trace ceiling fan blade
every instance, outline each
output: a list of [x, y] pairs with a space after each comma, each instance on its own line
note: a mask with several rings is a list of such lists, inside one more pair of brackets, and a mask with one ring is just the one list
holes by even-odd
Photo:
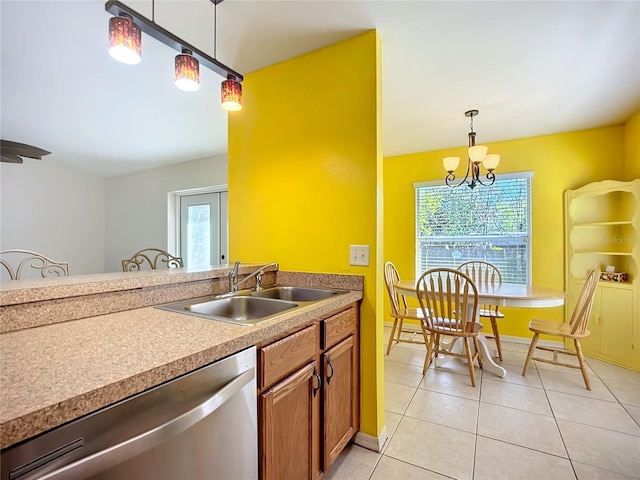
[[4, 140], [0, 140], [0, 150], [4, 156], [4, 154], [21, 156], [40, 160], [42, 156], [50, 154], [51, 152], [37, 147], [17, 142]]
[[0, 159], [2, 162], [15, 163], [23, 163], [23, 159], [21, 158], [17, 155], [12, 154], [8, 154], [4, 152], [3, 151], [0, 155]]

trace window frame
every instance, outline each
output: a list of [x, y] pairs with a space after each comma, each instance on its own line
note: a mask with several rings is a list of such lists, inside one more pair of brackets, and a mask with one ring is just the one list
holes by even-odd
[[[534, 171], [523, 171], [503, 174], [496, 174], [495, 182], [498, 183], [501, 181], [515, 179], [529, 179], [528, 197], [527, 200], [528, 204], [527, 227], [527, 261], [526, 284], [531, 284], [533, 273], [532, 253], [533, 249], [532, 234], [532, 218], [533, 214], [532, 209], [532, 196]], [[441, 180], [427, 181], [413, 182], [414, 194], [414, 232], [413, 236], [414, 248], [414, 266], [417, 278], [421, 273], [420, 261], [418, 249], [418, 235], [419, 231], [418, 214], [418, 189], [424, 187], [437, 187], [445, 186]], [[449, 187], [452, 188], [470, 188], [464, 184], [458, 187]], [[477, 184], [476, 189], [488, 188]]]

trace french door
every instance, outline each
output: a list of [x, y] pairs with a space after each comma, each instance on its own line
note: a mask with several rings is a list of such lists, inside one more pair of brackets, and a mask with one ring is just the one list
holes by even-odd
[[227, 200], [227, 191], [184, 195], [180, 195], [180, 234], [179, 241], [181, 254], [185, 267], [195, 267], [224, 264], [228, 263]]

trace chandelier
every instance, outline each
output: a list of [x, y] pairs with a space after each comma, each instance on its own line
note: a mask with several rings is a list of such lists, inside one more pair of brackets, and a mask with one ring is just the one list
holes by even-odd
[[[443, 166], [448, 173], [445, 179], [445, 183], [449, 186], [454, 187], [458, 187], [465, 184], [472, 189], [477, 185], [490, 186], [495, 182], [495, 175], [493, 172], [498, 166], [500, 159], [500, 154], [488, 154], [488, 147], [475, 144], [475, 138], [476, 134], [473, 129], [473, 117], [478, 115], [479, 111], [474, 109], [465, 112], [465, 116], [471, 118], [470, 123], [470, 131], [468, 134], [468, 159], [467, 170], [465, 176], [459, 183], [455, 183], [456, 178], [454, 173], [460, 162], [460, 157], [447, 157], [443, 158]], [[486, 180], [483, 182], [480, 177], [480, 166], [481, 162], [487, 171]]]

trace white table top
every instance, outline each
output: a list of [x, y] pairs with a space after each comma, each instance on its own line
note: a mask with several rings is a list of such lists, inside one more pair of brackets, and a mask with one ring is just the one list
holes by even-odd
[[[488, 304], [511, 307], [525, 307], [534, 308], [562, 306], [564, 303], [566, 295], [564, 291], [532, 285], [525, 285], [504, 283], [500, 285], [492, 286], [478, 285], [479, 302], [483, 304]], [[395, 285], [398, 291], [404, 295], [416, 297], [416, 280], [402, 280]]]

